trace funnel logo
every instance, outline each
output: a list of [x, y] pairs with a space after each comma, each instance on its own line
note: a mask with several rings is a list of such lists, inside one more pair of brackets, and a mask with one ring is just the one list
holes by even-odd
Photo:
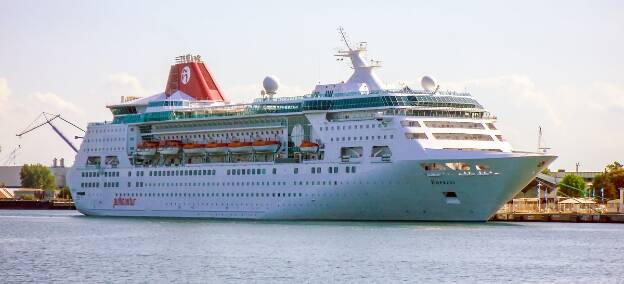
[[186, 85], [189, 81], [191, 76], [191, 71], [189, 67], [190, 66], [184, 66], [182, 70], [180, 79], [182, 83]]

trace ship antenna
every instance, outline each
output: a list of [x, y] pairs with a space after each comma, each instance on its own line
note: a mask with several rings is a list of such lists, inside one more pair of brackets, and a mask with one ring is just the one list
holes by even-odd
[[340, 34], [342, 39], [349, 50], [352, 51], [352, 48], [350, 46], [343, 28], [341, 25], [338, 29], [338, 30]]
[[543, 141], [542, 134], [542, 128], [543, 127], [539, 126], [538, 135], [538, 149], [537, 147], [538, 152], [546, 153], [550, 148], [545, 146], [542, 146], [542, 139]]

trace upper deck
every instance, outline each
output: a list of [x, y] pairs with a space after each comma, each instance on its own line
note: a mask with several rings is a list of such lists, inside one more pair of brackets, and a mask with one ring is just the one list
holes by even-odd
[[[277, 114], [299, 114], [307, 112], [322, 111], [330, 112], [337, 111], [367, 109], [401, 109], [441, 111], [457, 111], [474, 113], [482, 116], [486, 111], [478, 102], [467, 93], [441, 92], [434, 95], [427, 92], [404, 89], [402, 90], [385, 90], [373, 91], [367, 94], [357, 93], [312, 94], [298, 97], [266, 98], [255, 99], [253, 103], [245, 104], [216, 105], [212, 102], [206, 101], [161, 101], [151, 102], [147, 105], [153, 110], [147, 109], [141, 113], [136, 106], [119, 105], [115, 106], [109, 106], [115, 115], [113, 123], [120, 124], [140, 123], [175, 120], [200, 119], [216, 119]], [[449, 112], [448, 116], [455, 116]]]

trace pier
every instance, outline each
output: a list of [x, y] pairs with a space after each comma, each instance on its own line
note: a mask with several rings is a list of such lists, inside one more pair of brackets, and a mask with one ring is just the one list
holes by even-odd
[[559, 222], [582, 223], [624, 223], [624, 214], [614, 213], [602, 213], [598, 214], [578, 213], [496, 213], [489, 221], [519, 222]]

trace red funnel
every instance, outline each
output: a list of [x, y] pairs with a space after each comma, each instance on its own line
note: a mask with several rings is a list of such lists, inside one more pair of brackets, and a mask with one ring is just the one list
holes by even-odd
[[199, 56], [182, 56], [177, 58], [177, 63], [171, 67], [165, 92], [168, 97], [179, 90], [192, 97], [198, 100], [224, 101], [224, 97], [218, 85], [205, 65], [199, 58]]

